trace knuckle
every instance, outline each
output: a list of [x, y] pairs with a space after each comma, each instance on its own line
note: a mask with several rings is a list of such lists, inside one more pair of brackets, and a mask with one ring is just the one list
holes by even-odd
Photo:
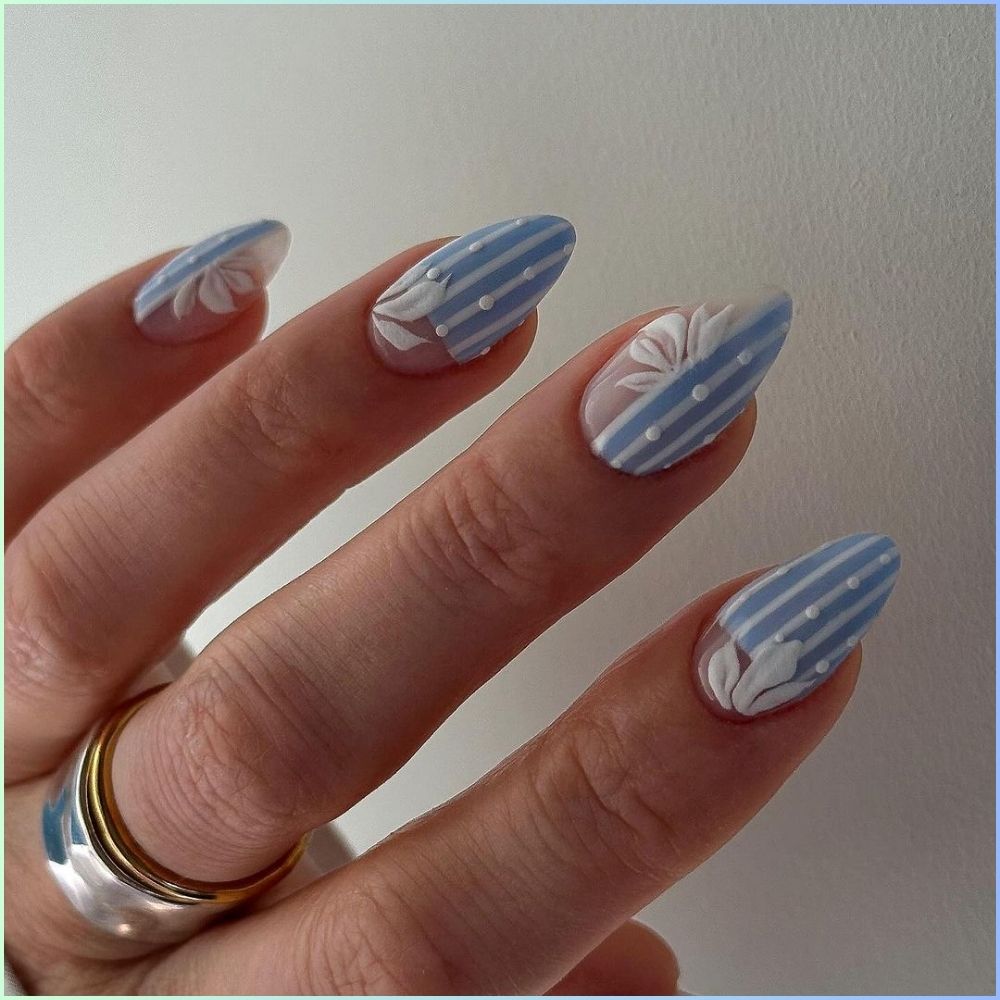
[[161, 774], [158, 797], [153, 807], [164, 839], [180, 844], [200, 843], [204, 852], [229, 852], [220, 843], [239, 845], [235, 850], [251, 853], [261, 847], [263, 825], [266, 821], [255, 808], [257, 763], [259, 742], [239, 724], [239, 717], [210, 673], [201, 673], [177, 684], [165, 725], [157, 726], [147, 745], [152, 772]]
[[8, 579], [5, 606], [5, 685], [8, 695], [13, 694], [21, 700], [34, 700], [39, 693], [51, 689], [65, 688], [64, 665], [75, 658], [66, 656], [58, 633], [47, 624], [45, 617], [33, 611], [29, 597], [18, 591]]
[[76, 580], [66, 574], [64, 567], [79, 565], [68, 554], [69, 543], [46, 524], [38, 523], [30, 533], [19, 536], [8, 551], [8, 569], [6, 574], [5, 623], [6, 680], [8, 688], [30, 699], [41, 691], [56, 692], [62, 697], [75, 697], [82, 694], [101, 694], [108, 672], [105, 641], [102, 630], [92, 625], [99, 618], [98, 609], [87, 595], [107, 592], [94, 581]]
[[178, 686], [169, 721], [155, 742], [160, 749], [159, 765], [174, 773], [174, 780], [167, 783], [185, 800], [169, 810], [189, 825], [191, 815], [211, 817], [212, 823], [238, 834], [247, 850], [256, 849], [255, 834], [265, 843], [292, 818], [280, 812], [286, 783], [272, 781], [275, 772], [273, 746], [248, 715], [245, 697], [238, 696], [218, 675], [211, 654], [204, 654], [197, 673]]
[[656, 889], [680, 877], [685, 869], [685, 848], [678, 817], [672, 815], [665, 781], [652, 749], [648, 755], [640, 751], [640, 734], [623, 731], [621, 722], [579, 716], [570, 723], [553, 752], [556, 773], [538, 784], [557, 788], [538, 787], [541, 801], [558, 803], [552, 823], [569, 825], [587, 852], [587, 862], [601, 867], [613, 875], [625, 870]]
[[276, 472], [284, 474], [331, 458], [334, 448], [324, 431], [318, 412], [280, 352], [264, 350], [251, 360], [238, 364], [226, 373], [217, 400], [216, 423], [224, 431], [224, 449], [230, 453], [233, 444], [269, 476]]
[[503, 594], [514, 605], [535, 606], [549, 595], [562, 566], [562, 547], [544, 502], [521, 468], [501, 465], [484, 452], [470, 453], [445, 476], [430, 485], [430, 504], [421, 506], [408, 530], [423, 559], [446, 583], [438, 592], [457, 595], [464, 602], [468, 601], [469, 588], [484, 587], [490, 592]]
[[66, 377], [64, 345], [68, 334], [57, 315], [46, 320], [44, 326], [37, 327], [12, 346], [5, 354], [5, 402], [8, 417], [24, 426], [50, 425], [69, 426], [75, 423], [85, 402], [73, 393], [80, 380]]
[[351, 791], [349, 783], [340, 784], [344, 761], [349, 759], [349, 748], [339, 743], [345, 738], [325, 697], [320, 690], [301, 686], [309, 671], [297, 668], [283, 669], [279, 678], [273, 677], [272, 661], [290, 667], [288, 650], [272, 648], [265, 637], [253, 632], [245, 641], [224, 634], [200, 655], [197, 671], [178, 687], [178, 698], [169, 720], [182, 719], [184, 725], [167, 725], [163, 741], [167, 766], [181, 768], [179, 785], [195, 790], [202, 803], [201, 815], [223, 814], [225, 824], [237, 830], [249, 849], [261, 846], [253, 842], [256, 835], [265, 846], [277, 835], [295, 835], [324, 818]]
[[320, 995], [446, 995], [464, 992], [465, 979], [434, 943], [406, 901], [395, 881], [385, 877], [374, 863], [363, 876], [357, 875], [345, 892], [327, 894], [322, 904], [304, 913], [305, 924], [300, 939], [305, 950], [305, 960], [300, 963], [306, 981], [301, 984], [305, 993]]

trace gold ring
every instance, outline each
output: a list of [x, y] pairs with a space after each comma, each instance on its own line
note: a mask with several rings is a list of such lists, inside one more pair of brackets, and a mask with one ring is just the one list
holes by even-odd
[[122, 876], [139, 887], [169, 902], [192, 904], [219, 904], [233, 906], [261, 893], [282, 879], [300, 860], [309, 838], [307, 833], [289, 851], [268, 867], [247, 878], [225, 882], [208, 882], [186, 878], [158, 863], [142, 850], [125, 825], [114, 797], [111, 781], [111, 771], [116, 744], [125, 725], [150, 697], [168, 685], [160, 685], [145, 691], [121, 704], [98, 730], [85, 752], [83, 763], [83, 789], [87, 801], [86, 818], [95, 842]]

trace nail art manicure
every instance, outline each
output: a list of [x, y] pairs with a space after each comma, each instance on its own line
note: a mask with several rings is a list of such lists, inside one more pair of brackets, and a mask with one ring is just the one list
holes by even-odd
[[153, 275], [139, 290], [133, 302], [134, 320], [149, 339], [166, 342], [186, 342], [202, 338], [218, 330], [262, 293], [285, 259], [290, 245], [290, 231], [281, 222], [261, 220], [225, 230], [191, 247], [175, 257]]
[[645, 325], [592, 379], [582, 398], [581, 421], [592, 451], [613, 468], [639, 476], [666, 469], [711, 442], [744, 409], [782, 347], [791, 323], [792, 301], [786, 293], [772, 289], [763, 294], [731, 302], [668, 310]]
[[371, 313], [370, 338], [377, 353], [389, 367], [399, 371], [426, 373], [454, 364], [463, 364], [487, 352], [490, 347], [520, 325], [546, 294], [563, 271], [575, 246], [575, 231], [569, 221], [549, 214], [512, 219], [479, 229], [436, 250], [405, 273], [379, 297]]
[[697, 644], [694, 660], [697, 686], [714, 712], [733, 719], [748, 719], [802, 699], [829, 678], [858, 643], [881, 610], [893, 588], [900, 568], [900, 555], [892, 539], [883, 534], [857, 533], [833, 541], [763, 575], [729, 599]]

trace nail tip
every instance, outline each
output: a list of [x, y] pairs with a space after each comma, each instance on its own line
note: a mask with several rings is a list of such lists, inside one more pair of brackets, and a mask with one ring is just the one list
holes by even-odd
[[552, 225], [559, 224], [566, 227], [565, 234], [569, 242], [576, 244], [577, 233], [573, 224], [568, 218], [554, 214], [540, 214], [534, 217], [545, 222], [543, 223]]
[[[779, 351], [784, 345], [791, 327], [794, 311], [794, 303], [791, 295], [779, 286], [765, 285], [751, 293], [734, 297], [731, 301], [737, 303], [744, 325], [756, 324], [758, 328], [758, 339], [764, 339], [773, 334], [775, 330], [782, 327]], [[769, 318], [769, 322], [760, 323], [765, 317]]]
[[782, 286], [778, 285], [763, 285], [761, 289], [762, 294], [769, 296], [776, 301], [780, 301], [791, 311], [794, 305], [793, 297], [789, 291]]
[[870, 542], [877, 552], [884, 553], [892, 553], [894, 559], [900, 560], [900, 556], [898, 544], [892, 536], [884, 532], [876, 531], [861, 531], [843, 536], [838, 542], [859, 543], [863, 541]]
[[291, 245], [292, 239], [292, 233], [290, 227], [282, 221], [268, 218], [260, 220], [262, 224], [266, 224], [269, 232], [280, 233], [284, 244], [284, 255], [287, 255]]

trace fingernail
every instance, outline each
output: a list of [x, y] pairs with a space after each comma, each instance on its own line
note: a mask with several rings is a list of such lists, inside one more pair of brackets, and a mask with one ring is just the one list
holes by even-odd
[[575, 246], [575, 229], [566, 219], [549, 215], [521, 217], [490, 225], [453, 241], [424, 258], [382, 293], [372, 310], [369, 335], [376, 352], [387, 365], [397, 371], [425, 373], [473, 360], [521, 324], [546, 294], [563, 271]]
[[792, 305], [789, 295], [771, 289], [765, 293], [727, 303], [710, 303], [668, 310], [648, 323], [593, 377], [582, 398], [580, 419], [592, 452], [614, 469], [640, 476], [664, 470], [708, 444], [743, 411], [781, 349], [790, 325]]
[[882, 534], [858, 533], [832, 541], [795, 560], [762, 575], [728, 600], [696, 646], [694, 662], [697, 684], [710, 708], [726, 718], [748, 719], [800, 700], [827, 680], [859, 642], [887, 601], [900, 570], [900, 555], [892, 539]]
[[188, 342], [207, 336], [221, 328], [262, 293], [283, 262], [290, 246], [290, 231], [282, 223], [272, 220], [261, 220], [228, 229], [208, 238], [177, 255], [142, 285], [133, 301], [134, 320], [146, 337], [160, 342]]

